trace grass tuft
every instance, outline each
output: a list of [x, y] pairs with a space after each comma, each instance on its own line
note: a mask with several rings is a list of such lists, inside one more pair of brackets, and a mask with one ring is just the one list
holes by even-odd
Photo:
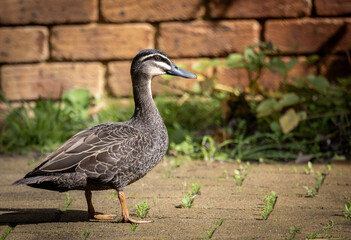
[[317, 181], [315, 187], [309, 188], [308, 186], [304, 186], [305, 189], [307, 190], [306, 197], [312, 197], [312, 198], [317, 196], [319, 189], [321, 186], [324, 180], [326, 175], [322, 173], [318, 172], [317, 173]]
[[327, 226], [323, 228], [319, 231], [313, 233], [307, 236], [307, 239], [317, 239], [328, 238], [326, 239], [335, 238], [340, 238], [337, 236], [326, 236], [324, 237], [319, 235], [325, 232], [330, 230], [331, 229], [335, 226], [335, 222], [330, 218]]

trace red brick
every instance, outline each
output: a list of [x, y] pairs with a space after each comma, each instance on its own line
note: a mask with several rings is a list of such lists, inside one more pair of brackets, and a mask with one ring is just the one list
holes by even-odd
[[258, 22], [254, 20], [243, 20], [241, 21], [227, 21], [205, 22], [200, 21], [188, 23], [183, 22], [161, 23], [160, 28], [159, 47], [172, 57], [190, 57], [213, 56], [224, 56], [234, 52], [242, 51], [245, 46], [255, 43], [259, 41], [260, 26]]
[[351, 14], [351, 1], [349, 0], [315, 0], [314, 2], [316, 10], [316, 13], [321, 16], [337, 16]]
[[46, 27], [8, 27], [4, 28], [0, 28], [0, 62], [10, 63], [17, 62], [33, 62], [45, 60], [48, 58], [48, 31]]
[[[107, 85], [113, 96], [119, 97], [123, 97], [132, 96], [132, 86], [130, 74], [131, 61], [117, 61], [115, 62], [110, 62], [108, 65], [108, 78]], [[195, 85], [199, 81], [196, 79], [186, 79], [178, 77], [173, 77], [170, 80], [166, 80], [160, 76], [158, 76], [153, 79], [152, 84], [152, 93], [155, 95], [174, 94], [181, 95], [185, 91], [193, 91]], [[192, 70], [192, 65], [199, 60], [195, 59], [176, 59], [174, 63], [185, 70], [192, 72], [196, 74], [196, 72]], [[208, 74], [212, 73], [212, 69], [207, 71]]]
[[57, 26], [52, 29], [52, 35], [50, 40], [52, 45], [51, 54], [54, 59], [83, 60], [99, 60], [122, 59], [129, 59], [134, 57], [141, 49], [154, 47], [154, 28], [149, 24], [131, 24], [115, 25], [105, 24], [101, 25], [93, 24], [88, 25], [64, 26]]
[[304, 53], [329, 52], [347, 50], [351, 49], [351, 19], [295, 19], [293, 20], [267, 20], [265, 28], [265, 40], [273, 41], [271, 42], [282, 50], [288, 53]]
[[22, 1], [8, 0], [0, 0], [0, 23], [5, 24], [23, 24], [34, 23], [41, 24], [82, 22], [97, 21], [98, 19], [98, 0], [26, 0]]
[[144, 1], [132, 0], [127, 1], [121, 0], [101, 0], [101, 9], [102, 15], [105, 20], [112, 22], [140, 22], [144, 21], [149, 22], [154, 22], [176, 20], [187, 20], [196, 18], [204, 14], [204, 5], [202, 8], [202, 0], [167, 0], [169, 1], [157, 0]]
[[309, 16], [311, 13], [312, 5], [311, 0], [267, 0], [263, 1], [259, 0], [234, 0], [236, 1], [228, 0], [210, 0], [209, 4], [210, 14], [211, 18], [267, 18], [271, 17], [275, 18], [284, 17], [294, 17]]
[[8, 100], [34, 100], [40, 98], [50, 98], [55, 99], [59, 98], [61, 93], [67, 90], [77, 88], [82, 88], [90, 90], [92, 93], [101, 95], [103, 93], [104, 83], [104, 66], [100, 63], [43, 63], [39, 64], [13, 65], [5, 65], [1, 67], [1, 88]]
[[[245, 89], [249, 84], [249, 80], [248, 75], [246, 69], [229, 69], [222, 67], [218, 67], [217, 70], [218, 83], [232, 87], [236, 88], [241, 91]], [[266, 88], [274, 90], [279, 88], [284, 79], [280, 74], [271, 71], [267, 69], [263, 69], [261, 75], [259, 79], [259, 83]], [[299, 57], [298, 62], [292, 70], [288, 72], [287, 80], [291, 80], [291, 78], [296, 78], [306, 76], [310, 74], [315, 73], [316, 69], [314, 66], [309, 66], [303, 63], [307, 60], [305, 57]], [[291, 59], [288, 57], [283, 57], [282, 60], [286, 62]]]

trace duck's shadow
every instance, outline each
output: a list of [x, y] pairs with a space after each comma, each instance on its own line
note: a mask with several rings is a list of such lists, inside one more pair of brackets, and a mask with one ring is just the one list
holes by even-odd
[[0, 226], [3, 225], [15, 224], [13, 225], [22, 224], [32, 224], [50, 222], [88, 222], [88, 215], [87, 211], [75, 210], [68, 210], [64, 212], [57, 209], [51, 208], [40, 208], [42, 209], [27, 208], [23, 209], [19, 208], [0, 208]]

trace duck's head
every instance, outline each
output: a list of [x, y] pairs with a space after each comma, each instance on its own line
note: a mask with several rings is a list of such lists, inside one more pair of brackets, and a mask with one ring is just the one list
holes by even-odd
[[168, 58], [166, 54], [159, 50], [155, 49], [147, 49], [139, 52], [134, 58], [132, 62], [131, 71], [131, 75], [136, 77], [141, 75], [146, 77], [150, 79], [155, 76], [167, 74], [170, 75], [178, 76], [186, 78], [198, 78], [195, 74], [188, 72], [178, 67]]

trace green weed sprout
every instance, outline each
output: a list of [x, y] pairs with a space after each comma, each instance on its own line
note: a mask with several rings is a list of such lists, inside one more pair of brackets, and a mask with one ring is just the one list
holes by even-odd
[[146, 199], [145, 201], [141, 202], [140, 203], [136, 205], [137, 209], [137, 216], [140, 220], [141, 219], [145, 218], [147, 214], [151, 208], [150, 205], [149, 207]]
[[307, 165], [307, 169], [305, 168], [304, 167], [304, 172], [307, 174], [314, 173], [314, 171], [312, 163], [309, 161]]
[[0, 236], [0, 240], [5, 240], [8, 236], [13, 230], [13, 228], [14, 227], [10, 226], [6, 229], [6, 232], [2, 235]]
[[344, 213], [345, 219], [351, 221], [351, 204], [350, 202], [346, 202], [345, 205], [345, 211]]
[[295, 238], [296, 232], [297, 234], [300, 230], [300, 227], [291, 227], [289, 228], [289, 232], [290, 236], [286, 239], [289, 240], [293, 240]]
[[235, 169], [234, 172], [234, 178], [236, 182], [237, 187], [238, 186], [242, 186], [242, 184], [245, 178], [248, 173], [248, 167], [246, 166], [243, 167], [241, 164], [239, 169]]
[[90, 235], [90, 231], [89, 230], [85, 230], [83, 234], [83, 238], [84, 240], [88, 239], [89, 235]]
[[181, 203], [181, 204], [176, 206], [176, 208], [189, 208], [191, 207], [196, 196], [199, 195], [199, 191], [201, 187], [201, 185], [197, 183], [192, 183], [191, 186], [191, 190], [182, 198]]
[[306, 197], [316, 197], [318, 193], [319, 189], [323, 182], [325, 177], [325, 174], [323, 174], [319, 172], [317, 172], [317, 181], [315, 187], [309, 188], [308, 186], [304, 186], [304, 187], [307, 191]]
[[[140, 202], [136, 205], [137, 213], [137, 217], [140, 219], [142, 219], [146, 217], [148, 213], [151, 208], [152, 207], [148, 206], [147, 200]], [[137, 226], [137, 224], [136, 223], [132, 223], [130, 229], [131, 232], [134, 232]]]
[[266, 195], [264, 199], [265, 203], [262, 210], [261, 214], [263, 219], [266, 221], [269, 215], [272, 211], [276, 202], [277, 198], [277, 196], [275, 192], [273, 191], [270, 193], [272, 194]]
[[68, 191], [66, 194], [66, 201], [64, 206], [62, 210], [62, 212], [68, 211], [67, 210], [72, 201], [71, 196], [70, 198]]
[[[320, 231], [315, 232], [307, 236], [307, 239], [312, 239], [323, 238], [325, 237], [318, 236], [324, 232], [328, 231], [334, 227], [335, 226], [335, 222], [330, 217], [328, 225], [320, 230]], [[335, 238], [335, 236], [327, 236], [327, 238]]]
[[220, 219], [216, 222], [216, 226], [210, 231], [206, 231], [206, 239], [211, 239], [214, 233], [218, 228], [218, 227], [222, 225], [223, 221], [224, 220]]

